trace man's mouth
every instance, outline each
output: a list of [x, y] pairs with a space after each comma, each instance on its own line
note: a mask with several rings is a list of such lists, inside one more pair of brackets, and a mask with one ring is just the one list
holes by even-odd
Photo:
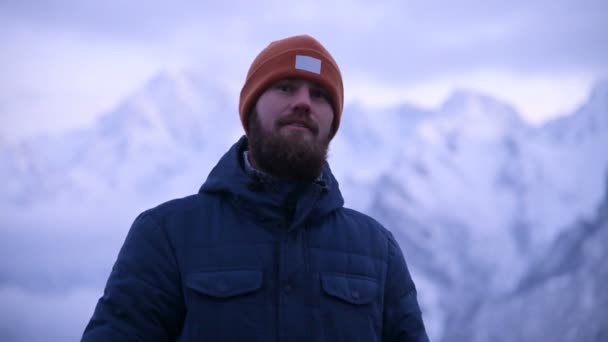
[[308, 126], [303, 123], [299, 122], [293, 122], [288, 124], [290, 126], [299, 127], [309, 129]]
[[308, 132], [314, 133], [314, 128], [310, 125], [304, 122], [298, 121], [293, 121], [285, 124], [284, 126], [288, 126], [288, 127], [296, 129], [310, 131]]

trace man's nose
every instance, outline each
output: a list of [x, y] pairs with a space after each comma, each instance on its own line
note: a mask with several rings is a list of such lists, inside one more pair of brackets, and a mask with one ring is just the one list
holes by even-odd
[[311, 100], [309, 88], [306, 86], [302, 86], [297, 89], [294, 95], [292, 106], [294, 112], [301, 112], [307, 115], [310, 111], [311, 105]]

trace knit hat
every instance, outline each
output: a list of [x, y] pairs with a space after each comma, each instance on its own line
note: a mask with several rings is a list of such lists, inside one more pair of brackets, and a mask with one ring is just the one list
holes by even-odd
[[340, 71], [335, 61], [328, 51], [315, 39], [307, 35], [299, 35], [272, 42], [256, 57], [249, 69], [245, 83], [241, 91], [239, 107], [240, 117], [244, 130], [248, 133], [248, 119], [252, 108], [256, 103], [259, 96], [271, 85], [278, 80], [286, 78], [301, 78], [317, 82], [328, 91], [334, 112], [331, 135], [332, 139], [339, 127], [343, 104], [343, 84]]

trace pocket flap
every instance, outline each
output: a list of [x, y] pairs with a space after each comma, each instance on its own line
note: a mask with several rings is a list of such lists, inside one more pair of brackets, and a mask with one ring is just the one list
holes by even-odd
[[188, 275], [186, 283], [187, 287], [206, 295], [218, 298], [225, 298], [248, 293], [256, 291], [262, 286], [262, 270], [229, 270], [227, 271], [219, 271], [199, 272], [193, 273]]
[[361, 305], [370, 303], [377, 297], [379, 288], [378, 282], [372, 278], [352, 275], [340, 274], [330, 273], [332, 274], [321, 274], [322, 286], [325, 292], [330, 295], [338, 298], [352, 304]]

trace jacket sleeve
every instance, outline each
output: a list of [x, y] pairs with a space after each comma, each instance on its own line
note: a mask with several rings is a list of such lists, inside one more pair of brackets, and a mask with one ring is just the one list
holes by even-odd
[[149, 212], [143, 212], [134, 222], [120, 251], [106, 285], [103, 296], [99, 300], [92, 317], [83, 334], [82, 341], [90, 342], [97, 341], [172, 341], [179, 333], [185, 311], [182, 297], [181, 282], [174, 251], [167, 237], [166, 232], [153, 218]]
[[391, 235], [389, 239], [389, 250], [387, 274], [384, 296], [383, 333], [383, 341], [400, 341], [415, 342], [429, 341], [425, 329], [417, 299], [417, 294], [415, 286], [412, 280], [403, 255], [398, 244]]

